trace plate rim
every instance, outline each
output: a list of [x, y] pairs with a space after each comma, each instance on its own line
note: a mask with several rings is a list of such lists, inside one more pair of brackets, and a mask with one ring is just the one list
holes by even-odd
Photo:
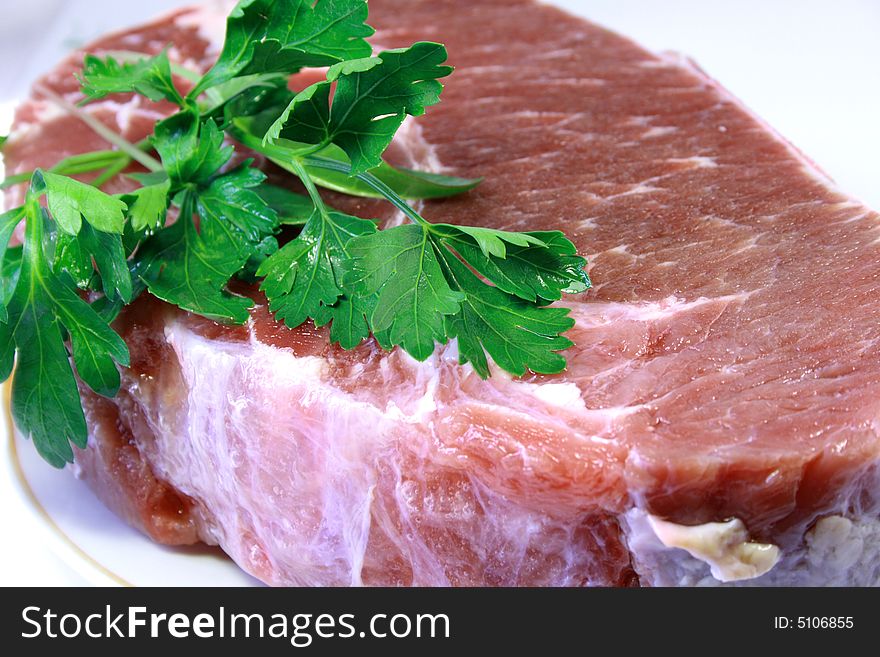
[[135, 585], [114, 571], [88, 552], [61, 528], [39, 500], [28, 480], [20, 461], [17, 443], [20, 438], [12, 416], [11, 387], [8, 379], [2, 385], [2, 407], [7, 437], [6, 453], [7, 471], [20, 499], [28, 508], [44, 536], [48, 538], [51, 551], [89, 583], [97, 586], [134, 587]]

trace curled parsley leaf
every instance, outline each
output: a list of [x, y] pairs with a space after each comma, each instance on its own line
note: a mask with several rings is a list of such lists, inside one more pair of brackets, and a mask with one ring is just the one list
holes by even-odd
[[162, 181], [145, 185], [122, 197], [127, 206], [127, 214], [132, 228], [136, 231], [155, 230], [161, 228], [165, 224], [167, 208], [169, 202], [170, 180], [166, 177]]
[[366, 0], [320, 0], [316, 3], [311, 0], [242, 0], [233, 10], [227, 22], [226, 38], [218, 61], [193, 90], [190, 97], [195, 97], [207, 89], [237, 77], [276, 72], [293, 73], [306, 66], [327, 66], [350, 59], [368, 56], [372, 49], [364, 39], [375, 32], [366, 22], [368, 10]]
[[[453, 68], [443, 65], [447, 57], [446, 48], [439, 43], [419, 42], [408, 48], [385, 51], [374, 57], [347, 61], [331, 66], [326, 81], [316, 83], [298, 93], [266, 133], [266, 140], [270, 142], [281, 136], [323, 146], [333, 143], [342, 149], [350, 159], [353, 173], [359, 173], [380, 165], [382, 154], [390, 144], [406, 115], [421, 116], [427, 107], [438, 102], [442, 86], [437, 79], [449, 75]], [[330, 92], [333, 82], [337, 85], [331, 107]]]
[[120, 62], [112, 56], [102, 58], [88, 54], [84, 58], [83, 70], [80, 78], [83, 93], [91, 100], [101, 99], [109, 94], [131, 92], [137, 92], [153, 101], [167, 100], [180, 106], [184, 104], [183, 99], [175, 87], [167, 54], [164, 50], [160, 55], [131, 62]]

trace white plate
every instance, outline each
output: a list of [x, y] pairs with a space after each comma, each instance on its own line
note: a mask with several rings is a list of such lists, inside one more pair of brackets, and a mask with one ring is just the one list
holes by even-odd
[[[880, 208], [880, 188], [877, 184], [876, 152], [880, 152], [880, 122], [876, 121], [876, 107], [880, 106], [880, 60], [875, 56], [875, 35], [880, 29], [880, 4], [873, 0], [839, 0], [833, 3], [745, 0], [735, 3], [712, 3], [701, 0], [671, 0], [661, 3], [648, 0], [554, 0], [558, 4], [630, 36], [656, 51], [672, 49], [692, 55], [707, 71], [823, 167], [847, 191]], [[0, 496], [4, 504], [4, 525], [12, 529], [0, 544], [0, 584], [32, 584], [245, 585], [257, 583], [217, 551], [171, 549], [158, 546], [116, 518], [68, 471], [56, 471], [42, 462], [29, 443], [9, 433], [8, 391], [4, 391], [0, 414], [3, 465]], [[120, 3], [116, 0], [32, 0], [6, 13], [0, 29], [0, 135], [11, 114], [11, 99], [22, 95], [32, 79], [55, 64], [70, 44], [87, 40], [107, 31], [139, 22], [189, 0], [147, 0], [137, 3]], [[29, 55], [23, 63], [20, 54], [26, 48]], [[60, 566], [52, 553], [64, 560]]]
[[9, 383], [2, 390], [5, 442], [4, 457], [7, 473], [29, 510], [38, 518], [51, 549], [70, 568], [90, 584], [106, 586], [247, 586], [260, 584], [257, 580], [247, 575], [218, 549], [205, 547], [183, 548], [170, 548], [158, 545], [122, 521], [110, 511], [93, 495], [84, 482], [75, 477], [70, 468], [59, 470], [49, 467], [37, 454], [32, 445], [15, 430], [9, 421]]

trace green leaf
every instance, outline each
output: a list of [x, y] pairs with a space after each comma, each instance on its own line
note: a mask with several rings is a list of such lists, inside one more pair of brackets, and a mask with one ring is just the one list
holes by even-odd
[[[24, 208], [20, 207], [8, 211], [0, 215], [0, 267], [4, 267], [5, 274], [5, 259], [11, 237], [15, 229], [21, 221], [24, 216]], [[6, 286], [0, 286], [0, 322], [4, 322], [7, 320], [6, 305], [11, 292]]]
[[179, 185], [191, 182], [199, 183], [207, 181], [211, 177], [232, 157], [233, 146], [223, 146], [224, 135], [212, 119], [201, 123], [198, 109], [190, 108], [161, 121], [155, 125], [153, 144], [160, 156], [164, 167], [173, 184]]
[[74, 361], [82, 379], [99, 394], [113, 395], [118, 387], [117, 363], [129, 365], [128, 351], [124, 342], [76, 293], [72, 286], [51, 271], [43, 253], [44, 233], [44, 216], [37, 200], [41, 190], [34, 188], [28, 194], [25, 207], [26, 229], [17, 282], [8, 304], [9, 322], [0, 327], [0, 369], [7, 370], [10, 365], [11, 341], [15, 343], [18, 359], [12, 394], [13, 415], [21, 430], [31, 436], [39, 453], [51, 464], [60, 467], [73, 459], [70, 441], [82, 448], [86, 447], [87, 433], [78, 390], [63, 339], [62, 327], [70, 337]]
[[0, 150], [2, 150], [3, 146], [4, 146], [8, 139], [8, 135], [0, 135]]
[[278, 251], [279, 246], [276, 238], [270, 235], [266, 237], [257, 244], [248, 259], [239, 272], [235, 275], [238, 279], [252, 284], [257, 282], [257, 271], [261, 267], [268, 257]]
[[5, 323], [0, 322], [0, 381], [6, 381], [12, 372], [15, 360], [15, 343], [12, 328]]
[[115, 361], [127, 367], [129, 363], [128, 350], [124, 342], [100, 317], [92, 308], [67, 286], [54, 276], [49, 275], [42, 278], [45, 291], [55, 306], [55, 313], [70, 335], [74, 360], [79, 375], [86, 384], [97, 393], [109, 397], [114, 396], [118, 390], [120, 382], [119, 373]]
[[368, 56], [372, 49], [364, 39], [373, 33], [373, 29], [364, 23], [368, 12], [367, 3], [362, 0], [281, 0], [243, 0], [237, 5], [228, 18], [224, 45], [217, 62], [194, 89], [189, 97], [195, 97], [205, 90], [239, 76], [276, 72], [293, 73], [305, 66], [327, 66], [343, 60]]
[[4, 322], [8, 321], [8, 316], [6, 312], [6, 306], [15, 288], [18, 279], [22, 254], [22, 247], [20, 246], [8, 247], [3, 255], [2, 261], [0, 261], [0, 307], [2, 314], [0, 314], [0, 322]]
[[298, 326], [308, 319], [320, 319], [318, 326], [334, 319], [335, 312], [332, 308], [343, 294], [341, 265], [350, 257], [345, 245], [354, 237], [375, 234], [376, 228], [373, 222], [334, 211], [323, 213], [316, 209], [297, 238], [282, 247], [265, 261], [256, 274], [265, 278], [261, 288], [266, 294], [270, 302], [270, 310], [290, 327]]
[[459, 313], [446, 317], [446, 329], [450, 338], [455, 337], [458, 341], [459, 359], [461, 363], [471, 362], [476, 372], [485, 379], [490, 374], [486, 353], [503, 369], [516, 376], [522, 376], [528, 370], [539, 373], [556, 373], [565, 370], [566, 360], [557, 352], [572, 346], [572, 342], [561, 335], [575, 324], [566, 308], [541, 307], [517, 298], [497, 288], [485, 284], [454, 256], [447, 252], [442, 259], [444, 268], [455, 288], [466, 292]]
[[[349, 156], [353, 174], [381, 165], [381, 157], [407, 114], [417, 117], [425, 112], [426, 107], [438, 103], [442, 85], [436, 79], [451, 74], [452, 67], [442, 65], [447, 59], [446, 48], [438, 43], [418, 42], [408, 48], [385, 51], [375, 57], [342, 62], [331, 67], [327, 75], [327, 81], [316, 83], [297, 94], [267, 133], [267, 142], [279, 137], [315, 144], [336, 144]], [[332, 81], [337, 84], [331, 106], [328, 100]]]
[[150, 230], [155, 230], [164, 226], [169, 198], [170, 180], [166, 179], [160, 182], [141, 187], [134, 191], [123, 195], [122, 199], [128, 206], [128, 214], [133, 229], [137, 231]]
[[[236, 77], [211, 89], [212, 98], [218, 106], [245, 92], [255, 92], [259, 90], [271, 90], [286, 89], [289, 78], [289, 74], [274, 72], [272, 73], [257, 73]], [[207, 110], [212, 112], [216, 107]]]
[[[277, 216], [252, 189], [262, 183], [264, 175], [246, 164], [210, 182], [208, 187], [197, 192], [185, 191], [181, 206], [181, 212], [177, 222], [159, 231], [145, 242], [136, 268], [153, 295], [187, 310], [213, 319], [243, 323], [248, 319], [248, 309], [252, 304], [250, 299], [230, 294], [226, 287], [230, 278], [243, 269], [251, 257], [261, 253], [263, 239], [277, 229]], [[200, 217], [198, 231], [191, 217], [197, 205]]]
[[[330, 144], [304, 158], [302, 154], [314, 150], [314, 145], [285, 138], [269, 139], [270, 112], [263, 112], [255, 116], [231, 118], [230, 127], [233, 135], [251, 149], [264, 155], [281, 168], [295, 174], [292, 159], [300, 161], [315, 184], [346, 194], [372, 198], [385, 198], [382, 194], [358, 178], [352, 176], [349, 158], [340, 147]], [[385, 184], [401, 197], [412, 200], [449, 197], [471, 190], [482, 182], [482, 178], [465, 178], [395, 167], [382, 160], [379, 165], [369, 170], [370, 174]], [[316, 140], [323, 136], [323, 132], [312, 134]], [[278, 126], [284, 121], [283, 117], [275, 120]], [[277, 110], [273, 116], [279, 116]]]
[[[384, 183], [402, 198], [414, 200], [449, 197], [469, 191], [480, 184], [482, 178], [464, 178], [403, 168], [397, 168], [383, 161], [368, 172]], [[340, 147], [330, 144], [314, 154], [301, 160], [311, 178], [317, 185], [346, 194], [371, 198], [385, 198], [382, 194], [351, 174], [349, 158]], [[268, 139], [260, 140], [256, 133], [260, 128], [257, 122], [238, 119], [235, 123], [237, 130], [246, 132], [249, 138], [248, 146], [269, 158], [275, 164], [292, 173], [291, 158], [300, 158], [310, 144], [279, 138], [269, 143]], [[341, 165], [338, 171], [315, 165], [316, 162], [328, 162]]]
[[487, 229], [438, 224], [431, 227], [442, 237], [443, 243], [450, 247], [480, 274], [504, 291], [533, 302], [537, 300], [552, 301], [560, 299], [563, 293], [583, 292], [590, 287], [590, 281], [584, 269], [587, 260], [577, 255], [574, 245], [559, 232], [512, 233], [501, 231], [492, 231], [487, 234]]
[[2, 320], [0, 320], [0, 381], [5, 381], [11, 373], [14, 363], [15, 346], [11, 327], [7, 324], [8, 318], [6, 307], [16, 287], [18, 281], [22, 256], [22, 246], [5, 248], [5, 252], [0, 260], [0, 300], [2, 311]]
[[[370, 328], [365, 317], [372, 311], [372, 300], [368, 301], [359, 296], [342, 295], [333, 307], [322, 306], [314, 318], [316, 326], [323, 326], [330, 322], [330, 341], [338, 344], [344, 349], [352, 349], [358, 345], [370, 335]], [[392, 346], [381, 340], [381, 334], [376, 339], [389, 350]]]
[[389, 331], [388, 338], [392, 344], [401, 346], [416, 359], [423, 360], [429, 357], [434, 350], [436, 342], [445, 342], [447, 338], [444, 323], [444, 316], [458, 313], [465, 294], [451, 289], [440, 268], [434, 246], [426, 229], [419, 225], [407, 224], [350, 240], [348, 250], [352, 257], [344, 281], [345, 287], [364, 297], [379, 294], [368, 321], [374, 332]]
[[289, 225], [302, 225], [306, 223], [314, 211], [314, 204], [308, 197], [274, 185], [265, 183], [254, 189], [260, 197], [278, 216], [279, 223]]
[[132, 297], [132, 283], [121, 236], [94, 230], [89, 224], [84, 224], [76, 237], [60, 233], [57, 239], [55, 253], [55, 271], [67, 271], [78, 288], [88, 289], [95, 274], [93, 259], [98, 268], [104, 294], [111, 299], [119, 298], [127, 303]]
[[135, 61], [121, 63], [112, 57], [101, 58], [90, 54], [85, 55], [82, 74], [80, 78], [83, 93], [90, 99], [100, 99], [109, 94], [137, 92], [155, 102], [165, 99], [180, 106], [184, 101], [174, 86], [168, 54], [164, 51], [153, 57], [148, 57]]
[[265, 96], [267, 92], [293, 96], [287, 89], [289, 75], [282, 73], [266, 73], [247, 75], [234, 78], [207, 90], [208, 105], [202, 107], [202, 118], [220, 118], [228, 108], [234, 116], [237, 112], [230, 106], [235, 105], [235, 110], [241, 110], [239, 101], [245, 98], [261, 98], [265, 103]]
[[77, 387], [63, 341], [59, 323], [42, 297], [32, 298], [25, 293], [30, 286], [32, 274], [25, 266], [10, 305], [16, 319], [14, 335], [18, 356], [18, 363], [12, 387], [12, 413], [17, 424], [24, 434], [30, 435], [39, 454], [54, 467], [62, 467], [73, 460], [73, 453], [69, 443], [85, 448], [87, 440], [87, 430]]
[[90, 287], [95, 272], [92, 263], [90, 254], [83, 250], [76, 236], [71, 236], [60, 232], [56, 237], [54, 255], [53, 270], [57, 273], [66, 272], [77, 287], [84, 290]]
[[122, 233], [126, 206], [124, 202], [89, 185], [65, 176], [39, 170], [35, 173], [36, 185], [42, 179], [48, 199], [49, 212], [61, 231], [73, 236], [79, 232], [83, 217], [95, 228], [101, 231], [113, 233]]
[[169, 179], [165, 170], [157, 170], [159, 171], [137, 172], [126, 173], [125, 176], [138, 183], [142, 186], [147, 186], [160, 185]]
[[466, 235], [473, 239], [485, 256], [493, 256], [502, 259], [506, 257], [507, 244], [528, 248], [533, 246], [546, 247], [546, 244], [532, 234], [528, 233], [506, 231], [482, 227], [464, 226], [453, 226], [445, 224], [436, 224], [434, 229], [448, 231], [457, 231]]
[[[198, 232], [191, 219], [186, 219], [183, 215], [174, 224], [161, 230], [144, 243], [139, 271], [151, 294], [163, 300], [200, 315], [216, 320], [243, 323], [248, 319], [248, 309], [252, 304], [250, 299], [230, 294], [226, 288], [228, 281], [247, 261], [249, 254], [242, 247], [239, 239], [229, 227], [206, 222]], [[187, 201], [183, 208], [192, 207], [192, 201]]]
[[311, 144], [329, 144], [331, 139], [329, 99], [332, 86], [329, 81], [323, 81], [311, 85], [294, 96], [287, 106], [273, 123], [268, 128], [262, 140], [263, 145], [274, 143], [278, 140], [285, 126], [290, 126], [287, 131], [286, 138], [290, 139], [295, 132], [296, 140]]
[[[106, 296], [100, 296], [94, 300], [89, 304], [92, 308], [105, 323], [110, 324], [114, 321], [123, 308], [128, 304], [119, 298], [111, 299]], [[132, 278], [132, 301], [138, 297], [146, 290], [146, 286], [140, 278]]]
[[[463, 193], [475, 188], [482, 182], [483, 178], [466, 178], [404, 168], [396, 168], [383, 161], [380, 165], [370, 171], [374, 176], [387, 185], [405, 199], [415, 200], [451, 197]], [[329, 171], [323, 169], [320, 178], [325, 178]], [[307, 165], [307, 170], [311, 170]]]
[[262, 184], [266, 177], [262, 172], [250, 166], [249, 160], [233, 170], [211, 181], [209, 185], [198, 192], [197, 201], [198, 212], [203, 223], [227, 223], [236, 228], [247, 244], [255, 244], [261, 241], [263, 237], [274, 232], [278, 223], [277, 215], [260, 197], [255, 190]]
[[[225, 129], [235, 126], [246, 127], [246, 131], [256, 136], [258, 142], [266, 130], [296, 94], [288, 90], [286, 78], [284, 84], [277, 86], [253, 86], [247, 87], [237, 94], [227, 99], [217, 99], [218, 104], [210, 110], [210, 116]], [[215, 96], [228, 84], [230, 85], [242, 78], [236, 78], [231, 81], [209, 91], [210, 96]]]
[[[397, 168], [384, 161], [368, 171], [404, 199], [415, 200], [449, 197], [466, 192], [476, 187], [483, 180], [457, 177], [403, 168]], [[317, 159], [326, 159], [336, 162], [348, 164], [348, 158], [340, 148], [332, 144], [305, 160], [304, 165], [310, 176], [316, 184], [342, 193], [358, 196], [374, 198], [385, 198], [365, 183], [347, 173], [311, 166], [308, 162]], [[282, 146], [290, 142], [280, 139], [275, 145]], [[275, 162], [284, 168], [284, 164]]]

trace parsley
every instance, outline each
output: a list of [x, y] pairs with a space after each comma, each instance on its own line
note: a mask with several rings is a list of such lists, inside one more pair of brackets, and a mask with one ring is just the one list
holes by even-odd
[[[142, 266], [140, 275], [153, 295], [189, 311], [214, 319], [243, 323], [248, 317], [247, 309], [253, 304], [249, 299], [228, 293], [225, 288], [230, 279], [259, 251], [263, 239], [275, 231], [278, 221], [276, 213], [252, 190], [266, 178], [263, 174], [246, 163], [231, 172], [214, 177], [197, 186], [183, 190], [180, 197], [180, 219], [145, 241], [139, 259]], [[197, 211], [201, 220], [198, 230], [192, 218]]]
[[121, 63], [112, 57], [102, 58], [86, 54], [81, 79], [83, 93], [90, 99], [99, 99], [113, 93], [137, 92], [153, 101], [167, 100], [178, 105], [183, 105], [183, 100], [174, 85], [170, 63], [165, 51], [156, 56], [133, 62]]
[[[461, 363], [470, 361], [481, 376], [489, 376], [484, 348], [501, 368], [520, 376], [528, 369], [549, 374], [563, 370], [566, 362], [556, 352], [572, 345], [559, 335], [573, 326], [566, 309], [547, 308], [535, 303], [539, 296], [546, 300], [560, 298], [563, 289], [582, 291], [589, 285], [579, 261], [571, 271], [553, 270], [542, 280], [538, 266], [526, 273], [522, 262], [557, 262], [574, 247], [558, 233], [548, 233], [548, 243], [538, 238], [539, 233], [510, 233], [487, 229], [428, 224], [422, 220], [349, 241], [350, 262], [346, 282], [355, 293], [363, 296], [378, 295], [367, 319], [373, 332], [389, 331], [390, 344], [399, 345], [420, 361], [426, 358], [434, 351], [434, 344], [458, 337]], [[461, 257], [496, 286], [487, 285], [463, 264]]]
[[153, 144], [160, 156], [165, 171], [172, 182], [177, 186], [189, 183], [198, 183], [206, 181], [228, 162], [233, 153], [233, 146], [223, 146], [224, 136], [213, 120], [201, 121], [197, 108], [190, 108], [156, 124]]
[[47, 172], [37, 174], [38, 180], [41, 178], [48, 197], [48, 210], [61, 231], [73, 235], [79, 232], [83, 217], [97, 229], [121, 234], [124, 222], [125, 204], [95, 188], [70, 178]]
[[[317, 203], [298, 236], [264, 261], [255, 274], [265, 279], [261, 288], [270, 300], [270, 310], [291, 327], [299, 326], [311, 317], [320, 326], [333, 320], [332, 339], [338, 340], [337, 336], [343, 336], [342, 347], [351, 348], [368, 336], [365, 323], [361, 322], [363, 330], [355, 331], [350, 327], [342, 333], [337, 325], [339, 307], [337, 303], [344, 294], [342, 286], [342, 269], [350, 256], [348, 243], [355, 237], [375, 233], [377, 228], [373, 222], [328, 209], [321, 200], [307, 175], [303, 171], [303, 179]], [[346, 307], [341, 309], [351, 324], [350, 309]]]
[[350, 59], [369, 55], [372, 47], [363, 39], [373, 34], [373, 29], [364, 23], [368, 12], [367, 3], [362, 0], [319, 0], [316, 4], [311, 0], [242, 0], [233, 10], [227, 22], [226, 38], [218, 61], [196, 86], [190, 96], [196, 96], [207, 89], [240, 76], [278, 72], [292, 73], [305, 66], [326, 66]]
[[[11, 293], [6, 301], [6, 320], [0, 327], [0, 370], [7, 374], [11, 370], [13, 346], [17, 352], [17, 366], [12, 393], [12, 411], [18, 426], [31, 436], [38, 451], [50, 463], [59, 467], [73, 458], [70, 442], [81, 448], [86, 447], [87, 429], [62, 330], [69, 336], [71, 353], [80, 378], [97, 393], [112, 397], [119, 388], [119, 373], [115, 363], [128, 366], [128, 350], [121, 338], [75, 292], [66, 272], [54, 272], [45, 251], [46, 214], [39, 204], [39, 197], [51, 188], [39, 171], [34, 174], [24, 207], [14, 211], [26, 219], [25, 238]], [[90, 212], [103, 205], [110, 206], [113, 198], [97, 192], [91, 200], [96, 207], [82, 207]]]
[[[560, 231], [514, 232], [430, 222], [407, 202], [469, 192], [481, 181], [393, 167], [381, 158], [407, 116], [420, 116], [440, 100], [441, 80], [452, 72], [443, 45], [426, 41], [372, 55], [366, 0], [241, 0], [228, 18], [225, 42], [216, 64], [203, 76], [169, 61], [166, 50], [152, 57], [124, 51], [85, 57], [80, 78], [84, 103], [122, 92], [177, 105], [177, 112], [158, 122], [150, 138], [132, 145], [86, 112], [45, 88], [42, 93], [112, 144], [110, 149], [67, 157], [49, 169], [18, 173], [0, 182], [0, 189], [26, 184], [25, 205], [0, 215], [0, 378], [8, 378], [14, 367], [13, 408], [15, 420], [47, 461], [59, 467], [73, 459], [72, 445], [85, 447], [87, 434], [76, 377], [100, 395], [114, 396], [121, 382], [118, 367], [128, 365], [128, 349], [109, 324], [125, 306], [144, 292], [215, 321], [245, 323], [254, 301], [229, 287], [233, 278], [259, 285], [277, 319], [294, 328], [308, 321], [330, 328], [330, 340], [350, 350], [372, 335], [383, 349], [400, 348], [422, 361], [439, 345], [457, 339], [459, 358], [485, 378], [491, 373], [490, 361], [511, 374], [560, 372], [566, 365], [560, 352], [572, 344], [563, 334], [573, 325], [567, 309], [549, 306], [567, 293], [584, 292], [591, 284], [574, 246]], [[374, 219], [346, 214], [325, 203], [319, 188], [386, 200], [402, 212], [409, 222], [383, 230]], [[271, 184], [246, 155], [236, 157], [236, 142], [283, 168], [304, 185], [305, 195]], [[303, 67], [328, 67], [326, 78], [295, 94], [287, 88], [288, 76]], [[138, 183], [134, 191], [114, 196], [100, 190], [104, 183], [121, 174]], [[23, 221], [25, 225], [23, 245], [8, 246], [14, 230]], [[123, 173], [136, 162], [148, 173]]]
[[574, 326], [567, 309], [542, 307], [508, 295], [498, 288], [485, 285], [458, 258], [446, 256], [442, 260], [452, 288], [465, 293], [460, 312], [445, 317], [447, 336], [457, 338], [461, 363], [471, 362], [477, 372], [484, 377], [490, 376], [486, 352], [492, 357], [499, 367], [519, 377], [529, 370], [541, 373], [554, 373], [565, 369], [565, 359], [557, 352], [572, 346], [573, 342], [560, 335]]
[[166, 176], [163, 180], [151, 184], [147, 184], [122, 197], [127, 206], [127, 211], [131, 226], [136, 231], [144, 231], [150, 229], [158, 229], [164, 226], [166, 217], [170, 187], [170, 181]]
[[[322, 146], [334, 143], [350, 157], [352, 173], [359, 173], [381, 164], [381, 156], [407, 115], [418, 116], [425, 112], [425, 107], [438, 103], [442, 85], [436, 80], [453, 72], [451, 67], [442, 65], [447, 56], [445, 48], [437, 43], [419, 42], [408, 48], [386, 51], [375, 57], [356, 59], [336, 64], [329, 69], [326, 81], [315, 83], [295, 96], [266, 134], [265, 139], [270, 142], [281, 136], [294, 135], [298, 140]], [[335, 82], [336, 86], [332, 107], [329, 100], [331, 86]]]

